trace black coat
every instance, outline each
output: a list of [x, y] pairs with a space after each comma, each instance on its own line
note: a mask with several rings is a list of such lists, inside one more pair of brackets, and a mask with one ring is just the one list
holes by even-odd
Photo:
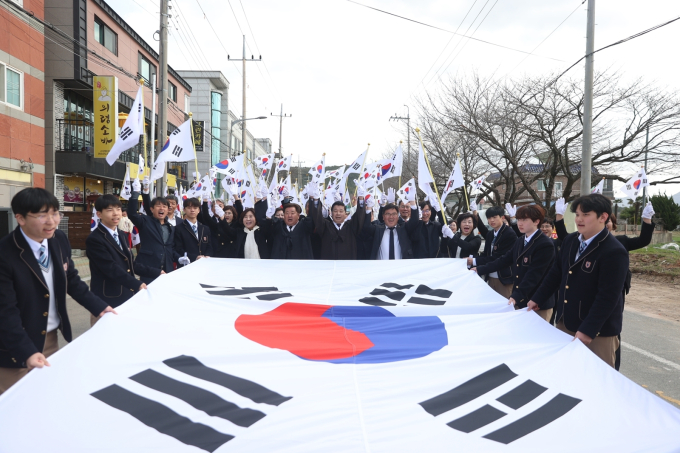
[[[291, 233], [283, 220], [277, 218], [269, 219], [265, 218], [256, 204], [255, 209], [258, 216], [257, 218], [258, 224], [266, 233], [267, 242], [271, 244], [271, 259], [298, 259], [313, 260], [313, 256], [312, 247], [310, 238], [314, 230], [314, 225], [313, 220], [309, 217], [301, 218]], [[266, 200], [262, 200], [257, 203], [266, 203]]]
[[[14, 231], [0, 240], [0, 330], [0, 367], [11, 368], [25, 368], [27, 359], [35, 353], [43, 351], [47, 329], [50, 295], [43, 274], [32, 250], [18, 227]], [[71, 257], [71, 250], [68, 239], [64, 233], [56, 230], [52, 239], [47, 240], [53, 274], [54, 295], [57, 309], [61, 322], [59, 326], [65, 340], [70, 342], [72, 338], [71, 327], [66, 308], [66, 293], [96, 317], [107, 308], [107, 304], [89, 290], [87, 285], [81, 281]]]
[[185, 219], [183, 222], [175, 227], [174, 236], [174, 245], [175, 255], [178, 259], [186, 253], [191, 262], [195, 262], [198, 256], [212, 256], [212, 250], [210, 229], [204, 225], [197, 221], [198, 239], [194, 233], [189, 221]]
[[323, 217], [323, 209], [319, 202], [315, 203], [310, 203], [310, 209], [309, 216], [313, 220], [315, 228], [315, 233], [320, 239], [320, 259], [325, 260], [357, 260], [357, 239], [361, 234], [363, 228], [366, 215], [366, 211], [363, 205], [363, 200], [359, 200], [357, 209], [353, 216], [343, 224], [339, 231], [332, 220]]
[[[235, 222], [230, 224], [223, 220], [220, 221], [226, 238], [234, 243], [234, 247], [236, 251], [236, 255], [234, 258], [245, 259], [245, 245], [248, 233], [245, 232], [244, 227], [240, 222]], [[253, 232], [258, 251], [261, 259], [270, 259], [270, 251], [266, 239], [268, 232], [261, 227]]]
[[[481, 236], [472, 234], [468, 235], [465, 239], [462, 239], [461, 232], [455, 233], [453, 238], [442, 238], [442, 247], [441, 247], [448, 256], [442, 256], [445, 257], [455, 258], [459, 247], [461, 248], [460, 258], [467, 258], [471, 255], [474, 257], [478, 257], [482, 239]], [[441, 251], [440, 254], [444, 255]]]
[[[211, 234], [212, 256], [220, 258], [237, 258], [237, 247], [234, 241], [226, 237], [226, 233], [221, 222], [217, 216], [210, 216], [209, 212], [208, 203], [204, 201], [198, 220], [203, 224], [210, 228]], [[237, 218], [233, 219], [230, 225], [234, 227], [238, 224], [238, 219], [243, 211], [243, 207], [240, 200], [235, 200], [234, 207], [237, 212]]]
[[86, 248], [91, 275], [90, 290], [113, 308], [118, 307], [132, 297], [139, 289], [142, 282], [135, 278], [135, 273], [156, 279], [160, 274], [160, 269], [150, 268], [138, 263], [135, 269], [133, 265], [133, 257], [128, 246], [128, 240], [127, 233], [118, 230], [118, 235], [121, 246], [118, 246], [109, 231], [100, 223], [94, 231], [90, 233], [86, 241]]
[[[396, 230], [400, 245], [402, 259], [411, 259], [415, 258], [411, 239], [415, 236], [419, 221], [417, 208], [412, 208], [412, 214], [408, 222], [401, 225], [397, 224]], [[388, 231], [384, 224], [370, 222], [370, 216], [365, 216], [364, 227], [362, 231], [363, 238], [372, 238], [371, 252], [368, 259], [377, 260], [383, 236]]]
[[[516, 238], [513, 247], [501, 257], [492, 261], [488, 264], [476, 267], [478, 274], [483, 275], [498, 271], [505, 267], [510, 266], [512, 270], [512, 281], [513, 287], [511, 297], [515, 300], [517, 308], [525, 308], [550, 269], [555, 257], [555, 250], [552, 241], [537, 230], [525, 247], [525, 235]], [[554, 308], [554, 299], [547, 299], [541, 309]]]
[[[488, 230], [480, 221], [477, 227], [481, 235], [485, 236], [485, 243], [483, 252], [476, 260], [476, 264], [479, 266], [491, 263], [491, 262], [500, 258], [513, 248], [517, 239], [515, 231], [504, 223], [499, 230], [494, 244], [494, 229]], [[513, 282], [513, 276], [511, 266], [501, 268], [497, 271], [500, 282], [505, 285], [509, 284]]]
[[629, 264], [628, 253], [618, 240], [605, 228], [593, 240], [575, 262], [575, 257], [580, 245], [578, 233], [569, 234], [564, 240], [559, 254], [553, 266], [540, 287], [534, 295], [533, 299], [541, 309], [547, 308], [544, 304], [554, 292], [559, 290], [556, 305], [557, 315], [555, 319], [556, 324], [562, 318], [567, 329], [574, 332], [579, 331], [592, 338], [599, 335], [612, 336], [620, 334], [622, 326], [623, 300], [623, 288]]
[[[167, 242], [163, 241], [162, 228], [167, 228], [161, 226], [160, 222], [151, 215], [142, 215], [138, 213], [138, 198], [139, 193], [133, 192], [129, 201], [127, 210], [128, 217], [139, 230], [140, 242], [140, 247], [138, 255], [135, 262], [148, 267], [163, 270], [167, 273], [171, 272], [174, 268], [174, 264], [179, 256], [176, 256], [174, 249], [174, 227], [166, 222], [166, 226], [170, 228], [170, 233]], [[142, 281], [148, 284], [152, 282], [153, 278], [142, 277]], [[142, 194], [143, 198], [148, 197], [148, 194]]]
[[419, 259], [428, 258], [434, 258], [438, 257], [440, 248], [440, 239], [442, 236], [442, 231], [443, 219], [440, 212], [437, 212], [436, 220], [431, 217], [431, 220], [427, 223], [421, 220], [420, 220], [414, 236], [414, 244], [413, 242], [415, 258]]

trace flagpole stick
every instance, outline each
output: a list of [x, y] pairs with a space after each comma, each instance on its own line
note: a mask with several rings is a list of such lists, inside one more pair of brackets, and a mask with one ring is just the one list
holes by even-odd
[[[368, 154], [368, 151], [370, 147], [370, 143], [368, 143], [366, 153], [362, 162], [361, 172], [358, 174], [360, 174], [359, 179], [363, 176], [363, 174], [365, 166], [365, 162], [367, 158]], [[354, 196], [356, 197], [357, 191], [358, 189], [355, 185], [355, 192]]]
[[140, 77], [141, 91], [141, 110], [143, 130], [143, 137], [144, 157], [145, 161], [143, 174], [147, 177], [147, 170], [149, 167], [148, 160], [147, 141], [147, 137], [145, 125], [144, 97], [144, 79]]
[[[402, 187], [401, 180], [402, 175], [401, 174], [403, 170], [403, 149], [402, 151], [402, 168], [400, 169], [399, 182], [399, 188], [401, 188]], [[403, 142], [401, 140], [400, 142], [400, 147]]]
[[194, 182], [198, 183], [198, 179], [200, 175], [198, 170], [197, 159], [194, 137], [193, 128], [193, 115], [191, 111], [187, 114], [189, 115], [192, 141], [192, 144], [194, 153], [195, 169], [195, 175]]
[[325, 201], [326, 184], [325, 171], [326, 173], [325, 166], [325, 157], [326, 153], [323, 153], [322, 155], [324, 163], [324, 172], [323, 187], [322, 196], [322, 200]]
[[[463, 188], [463, 193], [464, 191], [468, 212], [470, 208], [469, 201], [466, 189], [466, 185], [464, 177], [463, 179], [463, 183], [464, 181]], [[460, 155], [458, 152], [457, 155], [458, 162], [460, 162]], [[461, 166], [461, 170], [462, 172], [462, 168]]]
[[[427, 154], [422, 142], [422, 139], [420, 133], [420, 129], [416, 128], [415, 130], [418, 135], [421, 147], [423, 150], [425, 160], [429, 171], [433, 181], [434, 181], [434, 177], [432, 172]], [[437, 196], [440, 207], [444, 221], [448, 225], [445, 213], [441, 198], [438, 193], [436, 182], [434, 182], [434, 188], [436, 196]]]

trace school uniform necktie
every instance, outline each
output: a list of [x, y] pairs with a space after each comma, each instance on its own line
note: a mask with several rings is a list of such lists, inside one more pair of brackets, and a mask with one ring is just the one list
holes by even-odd
[[526, 247], [529, 241], [529, 238], [525, 238], [524, 245], [524, 247]]
[[587, 247], [587, 243], [584, 241], [580, 241], [580, 244], [578, 252], [576, 256], [575, 260], [579, 260], [578, 259], [583, 252], [584, 252]]
[[395, 258], [395, 254], [394, 235], [394, 231], [395, 227], [391, 227], [393, 228], [387, 228], [390, 230], [389, 247], [389, 257], [388, 255], [389, 260], [394, 260]]
[[49, 268], [49, 252], [48, 254], [45, 245], [41, 245], [39, 252], [40, 252], [39, 259], [39, 264], [43, 272], [47, 272]]
[[117, 245], [121, 248], [122, 248], [121, 245], [117, 232], [114, 232], [113, 237]]
[[193, 232], [197, 239], [198, 239], [198, 233], [197, 226], [193, 224], [192, 223], [192, 228]]

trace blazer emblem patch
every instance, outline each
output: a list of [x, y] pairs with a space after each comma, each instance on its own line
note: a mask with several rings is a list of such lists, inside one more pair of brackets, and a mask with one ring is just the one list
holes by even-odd
[[69, 271], [68, 270], [68, 262], [66, 263], [64, 263], [63, 266], [65, 272]]
[[591, 264], [591, 262], [590, 261], [586, 261], [585, 263], [585, 267], [586, 269], [590, 268]]
[[525, 257], [524, 259], [524, 263], [527, 263], [528, 261], [528, 257]]
[[495, 244], [493, 249], [496, 250], [497, 250], [498, 246], [496, 245]]

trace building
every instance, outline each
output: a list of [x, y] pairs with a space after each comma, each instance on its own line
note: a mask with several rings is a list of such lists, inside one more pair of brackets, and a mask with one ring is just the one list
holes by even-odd
[[[152, 101], [151, 84], [157, 78], [158, 54], [104, 0], [76, 0], [64, 2], [47, 0], [45, 10], [45, 20], [61, 30], [64, 35], [50, 30], [48, 36], [54, 33], [54, 38], [46, 42], [44, 98], [45, 131], [44, 136], [45, 184], [59, 199], [65, 211], [89, 211], [89, 205], [101, 194], [119, 194], [128, 162], [134, 170], [140, 153], [148, 155], [158, 136], [158, 114], [154, 119], [155, 128], [151, 130]], [[94, 103], [110, 97], [118, 108], [118, 117], [112, 120], [111, 127], [122, 124], [134, 101], [140, 78], [145, 82], [144, 106], [147, 149], [140, 145], [123, 153], [113, 166], [109, 166], [103, 157], [95, 157], [95, 135], [101, 129], [94, 124], [102, 119], [94, 109]], [[168, 134], [184, 122], [192, 91], [191, 85], [169, 66], [168, 107]], [[169, 185], [173, 187], [176, 180], [185, 185], [191, 176], [187, 170], [187, 163], [169, 164]], [[94, 76], [117, 76], [117, 90], [107, 93], [99, 90], [95, 93]], [[74, 38], [70, 44], [64, 36]]]
[[[190, 109], [194, 120], [203, 126], [202, 143], [197, 142], [197, 158], [198, 170], [204, 176], [210, 167], [224, 159], [228, 158], [229, 150], [227, 145], [228, 123], [229, 82], [220, 71], [178, 70], [178, 74], [192, 86], [192, 92]], [[191, 171], [195, 171], [191, 165]]]
[[[10, 202], [15, 193], [26, 187], [45, 187], [45, 173], [44, 134], [45, 126], [44, 103], [44, 26], [35, 18], [42, 19], [44, 14], [43, 3], [37, 0], [17, 0], [13, 2], [0, 2], [0, 237], [5, 236], [16, 226], [15, 220], [10, 208]], [[27, 14], [26, 10], [30, 10], [34, 16]]]

